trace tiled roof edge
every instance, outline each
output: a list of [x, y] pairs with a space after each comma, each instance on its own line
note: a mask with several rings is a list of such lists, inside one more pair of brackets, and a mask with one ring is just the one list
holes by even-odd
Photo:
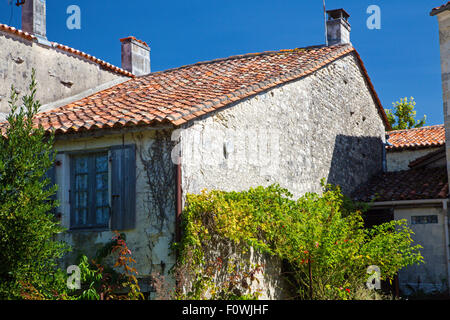
[[435, 128], [443, 127], [445, 125], [443, 124], [438, 124], [440, 125], [423, 126], [423, 127], [407, 129], [393, 130], [388, 132], [388, 134], [391, 133], [397, 133], [410, 131], [415, 130], [429, 130]]

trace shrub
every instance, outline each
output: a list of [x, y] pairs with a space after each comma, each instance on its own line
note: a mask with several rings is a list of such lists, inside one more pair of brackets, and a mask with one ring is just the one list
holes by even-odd
[[[382, 280], [390, 280], [401, 268], [423, 261], [418, 245], [413, 246], [411, 236], [412, 232], [406, 225], [406, 220], [394, 221], [365, 230], [362, 215], [363, 207], [359, 207], [343, 195], [338, 187], [325, 184], [323, 194], [309, 193], [297, 200], [292, 200], [292, 195], [285, 189], [274, 185], [266, 188], [260, 187], [241, 192], [205, 191], [198, 195], [188, 195], [186, 208], [183, 213], [183, 239], [174, 246], [180, 253], [179, 267], [183, 267], [189, 271], [189, 281], [184, 281], [183, 286], [189, 297], [200, 298], [209, 297], [204, 293], [217, 286], [217, 274], [208, 274], [211, 251], [226, 243], [237, 246], [244, 252], [253, 249], [285, 261], [289, 272], [283, 276], [294, 288], [293, 298], [308, 299], [356, 299], [362, 296], [361, 289], [369, 276], [366, 272], [368, 266], [375, 265], [380, 267]], [[248, 263], [242, 270], [247, 270], [251, 268]]]

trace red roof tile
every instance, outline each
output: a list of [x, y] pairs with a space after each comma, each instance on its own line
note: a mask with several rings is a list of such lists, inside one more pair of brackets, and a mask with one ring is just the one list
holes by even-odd
[[93, 129], [142, 125], [150, 125], [160, 121], [179, 125], [206, 113], [219, 109], [230, 104], [290, 81], [295, 80], [310, 74], [329, 63], [347, 54], [354, 53], [360, 64], [384, 122], [389, 129], [389, 125], [385, 113], [359, 55], [354, 48], [348, 45], [325, 46], [243, 55], [203, 62], [138, 77], [62, 107], [38, 114], [35, 120], [47, 130], [52, 130], [57, 133], [74, 132]]
[[387, 147], [387, 149], [393, 151], [397, 151], [409, 149], [417, 149], [422, 148], [437, 147], [445, 145], [445, 130], [444, 125], [437, 125], [425, 127], [406, 130], [400, 130], [392, 131], [388, 132], [389, 137], [388, 142], [392, 145]]
[[368, 202], [373, 201], [377, 202], [386, 201], [416, 200], [425, 199], [445, 199], [448, 195], [448, 185], [447, 170], [444, 166], [443, 168], [425, 168], [383, 173], [374, 177], [368, 182], [359, 187], [352, 197], [354, 200]]
[[[53, 48], [59, 49], [68, 53], [73, 54], [86, 59], [97, 64], [102, 68], [119, 74], [125, 76], [132, 78], [134, 75], [128, 71], [115, 66], [102, 60], [90, 55], [83, 52], [64, 45], [59, 44], [55, 42], [50, 42]], [[6, 25], [4, 24], [0, 24], [0, 31], [12, 34], [31, 41], [35, 41], [38, 39], [33, 35], [28, 33]]]

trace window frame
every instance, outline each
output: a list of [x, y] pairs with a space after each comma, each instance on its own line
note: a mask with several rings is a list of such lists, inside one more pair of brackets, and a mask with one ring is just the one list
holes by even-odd
[[[69, 199], [70, 207], [70, 226], [69, 230], [109, 230], [111, 221], [111, 173], [110, 148], [104, 148], [100, 149], [88, 150], [68, 152], [70, 163]], [[107, 159], [108, 174], [108, 216], [109, 214], [108, 221], [104, 224], [92, 223], [94, 220], [96, 208], [96, 200], [95, 196], [96, 190], [95, 186], [96, 182], [95, 159], [95, 155], [106, 155]], [[85, 225], [76, 224], [75, 192], [76, 174], [75, 161], [77, 157], [88, 157], [88, 165], [87, 198], [88, 196], [87, 203], [88, 204], [87, 211], [87, 224]]]

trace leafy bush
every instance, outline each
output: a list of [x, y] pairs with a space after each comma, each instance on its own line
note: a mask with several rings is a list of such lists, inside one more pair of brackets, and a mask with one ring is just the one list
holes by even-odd
[[64, 243], [55, 241], [54, 236], [63, 231], [51, 212], [57, 204], [49, 199], [56, 193], [56, 186], [51, 186], [49, 179], [45, 179], [45, 174], [51, 166], [55, 156], [52, 151], [53, 143], [53, 135], [46, 135], [41, 127], [37, 128], [33, 127], [33, 119], [41, 105], [35, 100], [36, 88], [35, 73], [33, 69], [29, 95], [23, 96], [23, 107], [17, 106], [18, 96], [13, 86], [11, 93], [10, 105], [11, 111], [7, 118], [7, 125], [0, 142], [0, 294], [0, 299], [20, 299], [23, 286], [31, 286], [41, 293], [45, 297], [51, 297], [54, 293], [48, 288], [53, 288], [61, 274], [56, 267], [56, 262], [68, 248]]
[[183, 268], [190, 273], [189, 281], [184, 282], [184, 290], [190, 298], [208, 298], [206, 293], [217, 285], [217, 273], [209, 274], [207, 269], [209, 265], [211, 251], [225, 241], [240, 247], [244, 252], [253, 249], [285, 261], [289, 271], [284, 278], [293, 285], [294, 291], [293, 298], [308, 299], [356, 299], [362, 296], [361, 289], [369, 276], [366, 272], [368, 266], [375, 265], [380, 267], [382, 280], [391, 279], [401, 268], [423, 261], [418, 245], [413, 246], [411, 236], [412, 232], [406, 225], [406, 220], [394, 221], [365, 230], [361, 211], [365, 208], [359, 208], [343, 195], [338, 187], [326, 185], [322, 194], [309, 193], [295, 201], [287, 190], [274, 185], [266, 188], [260, 187], [241, 192], [205, 191], [198, 195], [188, 194], [186, 207], [183, 213], [183, 237], [181, 242], [175, 245], [180, 255], [178, 268]]

